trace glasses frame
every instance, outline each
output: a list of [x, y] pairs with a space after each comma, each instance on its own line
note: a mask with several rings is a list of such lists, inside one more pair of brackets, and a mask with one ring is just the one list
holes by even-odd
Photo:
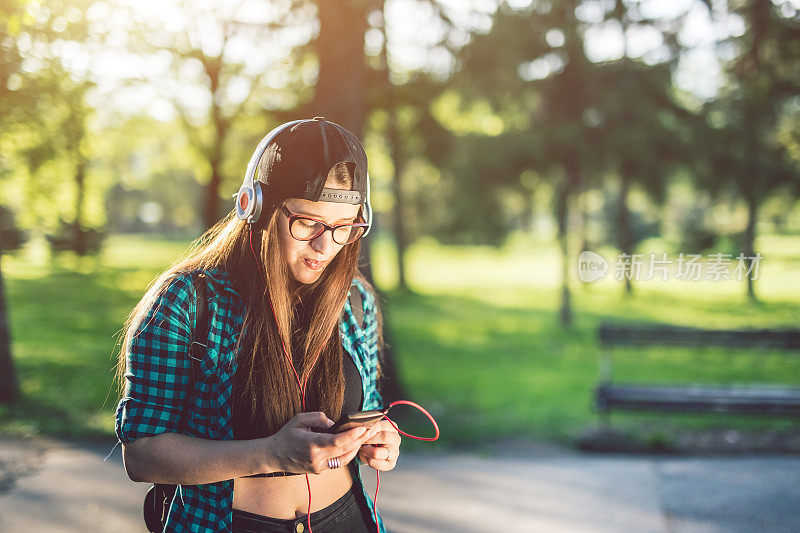
[[[306, 215], [301, 215], [291, 212], [285, 205], [281, 205], [282, 212], [287, 216], [290, 235], [295, 239], [299, 241], [311, 241], [319, 237], [326, 231], [330, 230], [333, 241], [337, 244], [344, 246], [356, 242], [363, 237], [370, 224], [363, 222], [340, 224], [332, 226], [317, 218]], [[313, 221], [321, 224], [323, 229], [311, 237], [302, 239], [295, 236], [292, 232], [292, 228], [293, 222], [297, 219], [304, 219]], [[365, 230], [359, 237], [350, 242], [344, 244], [340, 243], [336, 240], [334, 230], [342, 227], [363, 227]]]

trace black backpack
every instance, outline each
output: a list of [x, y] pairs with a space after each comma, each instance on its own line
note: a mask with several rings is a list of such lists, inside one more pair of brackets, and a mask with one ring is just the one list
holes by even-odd
[[[163, 533], [168, 513], [177, 488], [176, 484], [153, 484], [145, 496], [143, 507], [144, 520], [148, 531], [152, 533]], [[197, 329], [193, 335], [193, 340], [189, 349], [189, 355], [191, 362], [192, 382], [195, 375], [197, 363], [201, 360], [202, 352], [197, 353], [208, 346], [195, 339], [201, 339], [207, 342], [209, 325], [207, 315], [207, 303], [206, 284], [203, 273], [199, 273], [197, 280], [193, 280], [197, 294]], [[350, 290], [350, 301], [352, 309], [360, 327], [363, 327], [363, 314], [362, 297], [359, 290]], [[190, 397], [187, 393], [187, 402]]]

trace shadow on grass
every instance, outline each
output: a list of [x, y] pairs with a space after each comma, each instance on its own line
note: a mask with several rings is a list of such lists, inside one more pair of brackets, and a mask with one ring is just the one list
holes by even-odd
[[119, 269], [87, 274], [55, 267], [50, 275], [33, 279], [17, 278], [6, 279], [12, 346], [21, 394], [15, 405], [4, 408], [0, 414], [0, 430], [7, 433], [40, 434], [63, 437], [98, 438], [113, 436], [113, 412], [118, 398], [112, 380], [118, 348], [114, 345], [125, 318], [142, 293], [125, 287], [119, 280], [136, 269]]
[[[443, 446], [463, 447], [495, 440], [546, 440], [568, 445], [600, 421], [592, 406], [592, 394], [598, 380], [599, 354], [596, 332], [600, 323], [607, 320], [635, 323], [664, 323], [662, 309], [671, 307], [676, 311], [674, 325], [685, 325], [686, 311], [705, 315], [703, 327], [740, 327], [724, 307], [666, 297], [630, 305], [631, 299], [602, 297], [597, 301], [585, 298], [572, 326], [564, 328], [557, 322], [555, 310], [543, 295], [530, 290], [530, 303], [523, 306], [519, 292], [511, 298], [497, 298], [514, 304], [492, 305], [490, 295], [477, 293], [473, 295], [388, 294], [385, 302], [387, 322], [392, 329], [399, 372], [411, 399], [425, 405], [440, 422]], [[614, 371], [639, 380], [674, 382], [781, 382], [800, 379], [800, 362], [795, 354], [771, 353], [754, 358], [754, 352], [718, 349], [658, 348], [622, 351]], [[615, 415], [615, 424], [624, 432], [635, 432], [652, 451], [666, 446], [656, 428], [669, 427], [670, 435], [686, 431], [780, 431], [799, 432], [800, 426], [795, 420], [695, 415], [627, 414]], [[797, 305], [756, 305], [753, 312], [759, 325], [778, 327], [793, 324], [780, 318], [798, 310]], [[429, 434], [429, 424], [420, 416], [404, 415], [414, 434]], [[428, 445], [411, 443], [411, 447], [423, 447]]]

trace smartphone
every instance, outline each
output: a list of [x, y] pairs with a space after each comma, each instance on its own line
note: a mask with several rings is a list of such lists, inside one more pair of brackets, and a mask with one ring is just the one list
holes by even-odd
[[379, 410], [369, 410], [356, 412], [343, 415], [334, 425], [323, 431], [329, 433], [337, 433], [349, 430], [358, 427], [370, 427], [384, 417], [384, 412]]

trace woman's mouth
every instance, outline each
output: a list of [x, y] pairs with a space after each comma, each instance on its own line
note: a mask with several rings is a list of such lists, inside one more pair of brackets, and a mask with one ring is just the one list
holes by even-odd
[[309, 269], [314, 270], [320, 270], [324, 267], [325, 263], [326, 262], [322, 262], [306, 258], [304, 258], [303, 261], [304, 263]]

